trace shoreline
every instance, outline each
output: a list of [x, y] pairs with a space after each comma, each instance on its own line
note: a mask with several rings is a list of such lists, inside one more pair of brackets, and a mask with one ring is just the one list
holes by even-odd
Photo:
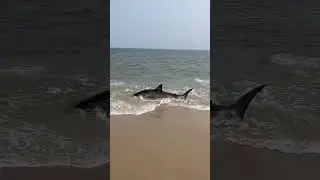
[[[110, 114], [110, 117], [125, 116], [139, 116], [147, 114], [153, 114], [151, 113], [162, 111], [158, 109], [161, 109], [168, 108], [168, 110], [172, 108], [173, 109], [178, 109], [180, 108], [185, 109], [189, 109], [190, 111], [197, 112], [197, 111], [210, 113], [210, 109], [208, 109], [205, 107], [201, 109], [193, 108], [194, 107], [178, 106], [170, 105], [160, 104], [162, 105], [158, 106], [153, 110], [148, 111], [138, 114], [124, 114], [118, 113], [120, 114], [114, 113], [115, 114]], [[209, 106], [208, 108], [210, 108]]]

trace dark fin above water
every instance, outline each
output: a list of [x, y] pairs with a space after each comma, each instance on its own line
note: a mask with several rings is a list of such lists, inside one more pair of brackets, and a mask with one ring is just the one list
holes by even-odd
[[210, 115], [211, 119], [215, 117], [220, 111], [227, 110], [232, 110], [236, 107], [233, 107], [233, 105], [223, 105], [215, 104], [211, 101], [213, 100], [210, 100]]
[[188, 90], [181, 96], [185, 97], [183, 98], [186, 99], [190, 91], [194, 90], [192, 88]]
[[236, 102], [236, 103], [229, 105], [224, 105], [214, 104], [211, 99], [210, 102], [210, 113], [211, 119], [215, 117], [220, 111], [225, 110], [236, 110], [236, 113], [238, 117], [242, 120], [244, 117], [244, 115], [249, 105], [254, 98], [257, 94], [258, 93], [262, 91], [262, 89], [267, 85], [263, 84], [255, 88], [241, 96]]
[[162, 86], [164, 85], [160, 84], [159, 86], [155, 88], [155, 90], [162, 91]]
[[262, 91], [262, 90], [266, 85], [266, 83], [255, 88], [241, 96], [236, 102], [236, 103], [230, 106], [236, 109], [236, 113], [239, 118], [242, 119], [244, 118], [244, 115], [249, 105], [254, 98], [257, 94], [258, 93]]
[[82, 101], [81, 101], [74, 106], [76, 108], [88, 111], [89, 109], [89, 111], [97, 107], [98, 106], [102, 106], [102, 108], [106, 108], [105, 105], [105, 104], [109, 104], [110, 92], [109, 90], [102, 92], [94, 95]]

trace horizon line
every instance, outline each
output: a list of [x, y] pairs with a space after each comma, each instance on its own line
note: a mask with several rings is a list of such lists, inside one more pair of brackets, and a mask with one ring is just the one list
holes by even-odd
[[135, 48], [129, 47], [110, 47], [110, 49], [144, 49], [159, 50], [191, 50], [206, 51], [210, 51], [210, 49], [182, 49], [166, 48], [150, 48], [134, 47]]

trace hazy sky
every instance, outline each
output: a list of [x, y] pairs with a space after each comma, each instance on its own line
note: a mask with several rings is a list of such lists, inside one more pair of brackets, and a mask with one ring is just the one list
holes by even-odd
[[210, 49], [210, 0], [111, 0], [110, 15], [110, 41], [111, 47], [134, 48], [149, 48], [172, 49]]

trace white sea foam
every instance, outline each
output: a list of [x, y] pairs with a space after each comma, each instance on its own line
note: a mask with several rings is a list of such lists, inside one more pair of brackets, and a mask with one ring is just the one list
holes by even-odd
[[204, 86], [210, 86], [210, 80], [205, 80], [198, 78], [197, 78], [194, 80]]
[[25, 65], [23, 66], [17, 66], [6, 69], [0, 69], [0, 73], [15, 73], [23, 75], [32, 75], [37, 72], [43, 71], [44, 69], [44, 67], [36, 65], [31, 65], [27, 66]]
[[126, 84], [125, 83], [121, 81], [114, 80], [110, 80], [110, 85], [113, 86], [118, 86]]
[[265, 139], [254, 139], [245, 137], [241, 138], [237, 137], [229, 137], [228, 140], [239, 144], [249, 145], [255, 147], [265, 148], [271, 150], [277, 150], [281, 152], [288, 153], [300, 154], [311, 153], [320, 153], [320, 142], [314, 141], [306, 142], [296, 141], [289, 139], [281, 138], [283, 139], [273, 139], [269, 140]]
[[146, 113], [154, 110], [159, 106], [166, 102], [156, 101], [149, 101], [151, 102], [144, 101], [146, 102], [139, 104], [141, 105], [135, 105], [119, 100], [114, 103], [111, 103], [111, 109], [110, 114], [113, 115], [118, 115], [129, 114], [138, 115]]
[[[200, 110], [210, 110], [209, 103], [209, 88], [194, 88], [189, 94], [187, 100], [168, 99], [154, 100], [146, 100], [142, 98], [132, 97], [132, 94], [142, 89], [149, 88], [155, 88], [150, 86], [145, 86], [129, 85], [125, 83], [118, 84], [120, 83], [114, 80], [115, 84], [111, 85], [111, 96], [110, 115], [118, 115], [127, 114], [138, 115], [146, 113], [154, 110], [162, 104], [166, 104], [168, 106], [177, 106], [195, 109]], [[174, 93], [181, 94], [191, 88], [189, 87], [179, 88], [179, 91], [177, 90], [178, 88], [170, 88], [166, 87], [166, 91]]]

